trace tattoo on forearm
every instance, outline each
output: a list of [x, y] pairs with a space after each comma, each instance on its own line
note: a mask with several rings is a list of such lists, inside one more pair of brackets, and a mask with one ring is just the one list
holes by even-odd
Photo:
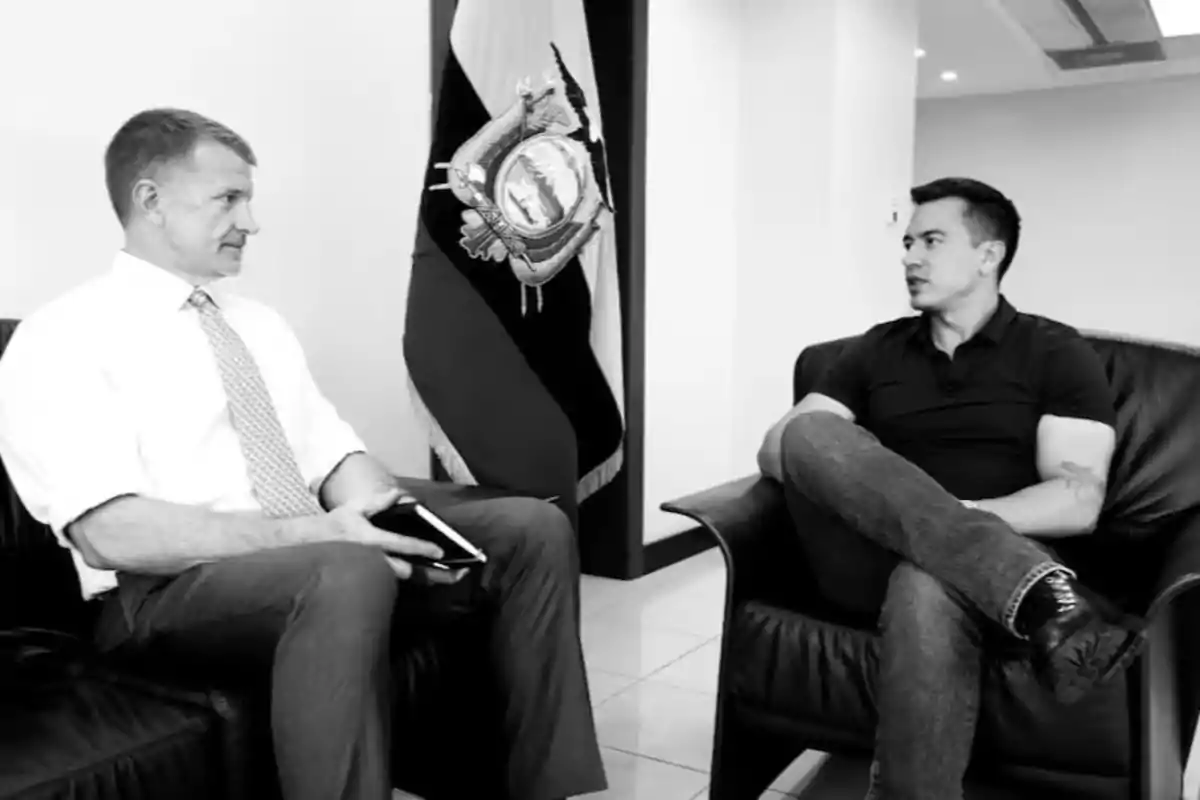
[[1062, 473], [1061, 479], [1069, 490], [1073, 491], [1077, 499], [1083, 501], [1103, 499], [1106, 487], [1106, 476], [1099, 475], [1093, 470], [1071, 461], [1060, 462], [1059, 468]]

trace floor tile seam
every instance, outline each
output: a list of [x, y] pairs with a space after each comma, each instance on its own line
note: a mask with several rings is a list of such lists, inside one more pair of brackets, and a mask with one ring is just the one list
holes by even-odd
[[605, 748], [659, 763], [684, 769], [694, 773], [707, 776], [711, 774], [709, 770], [700, 769], [692, 766], [671, 761], [667, 759], [646, 754], [624, 748], [606, 744], [600, 745]]

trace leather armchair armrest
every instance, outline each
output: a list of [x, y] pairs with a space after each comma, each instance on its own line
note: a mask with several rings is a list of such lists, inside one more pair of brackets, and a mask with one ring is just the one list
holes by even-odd
[[1194, 513], [1180, 526], [1179, 531], [1165, 550], [1162, 562], [1162, 570], [1155, 582], [1151, 601], [1146, 615], [1148, 619], [1153, 619], [1163, 608], [1184, 592], [1200, 584], [1200, 513]]
[[691, 518], [714, 536], [724, 555], [728, 572], [728, 595], [731, 602], [753, 599], [769, 600], [794, 607], [797, 584], [803, 583], [804, 564], [795, 537], [789, 536], [791, 525], [780, 485], [771, 479], [751, 475], [661, 504], [662, 510]]
[[1182, 524], [1163, 552], [1161, 571], [1157, 578], [1147, 612], [1146, 647], [1139, 661], [1142, 740], [1141, 797], [1178, 796], [1200, 701], [1200, 612], [1200, 596], [1190, 590], [1200, 585], [1200, 513], [1195, 513]]

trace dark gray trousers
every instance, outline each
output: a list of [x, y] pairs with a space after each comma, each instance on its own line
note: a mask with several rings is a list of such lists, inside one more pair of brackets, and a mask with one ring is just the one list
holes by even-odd
[[[119, 589], [107, 600], [96, 634], [100, 647], [182, 662], [222, 675], [261, 676], [270, 686], [271, 729], [281, 788], [285, 800], [383, 800], [391, 794], [392, 726], [407, 723], [391, 717], [391, 649], [412, 626], [437, 624], [439, 615], [453, 616], [480, 602], [488, 606], [491, 622], [486, 662], [456, 672], [472, 672], [498, 688], [507, 790], [511, 800], [545, 800], [602, 790], [606, 784], [594, 728], [578, 631], [578, 559], [573, 530], [563, 513], [548, 504], [525, 497], [462, 502], [437, 511], [489, 555], [489, 563], [453, 587], [423, 586], [399, 581], [378, 549], [350, 543], [311, 544], [270, 550], [196, 567], [172, 577], [121, 574]], [[462, 753], [462, 771], [472, 770], [472, 752]], [[464, 726], [486, 723], [466, 718]]]

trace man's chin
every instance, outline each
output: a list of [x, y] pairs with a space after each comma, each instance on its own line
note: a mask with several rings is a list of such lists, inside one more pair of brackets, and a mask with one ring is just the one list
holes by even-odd
[[239, 274], [242, 270], [243, 256], [243, 251], [231, 248], [222, 248], [220, 252], [220, 257], [216, 266], [218, 267], [217, 272], [222, 275], [231, 277]]

